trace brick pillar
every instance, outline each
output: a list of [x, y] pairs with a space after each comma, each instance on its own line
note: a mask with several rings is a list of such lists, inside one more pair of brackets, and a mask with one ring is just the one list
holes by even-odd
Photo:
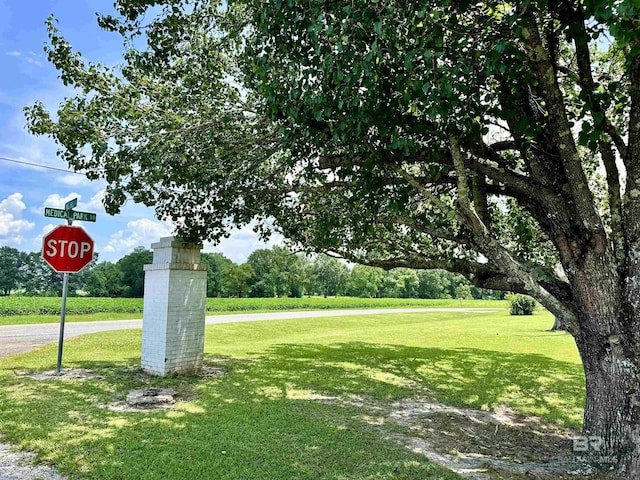
[[183, 239], [172, 237], [164, 237], [157, 243], [152, 244], [153, 254], [153, 263], [144, 266], [145, 274], [142, 347], [142, 368], [149, 373], [162, 376], [172, 373], [197, 371], [201, 368], [203, 356], [206, 302], [206, 266], [200, 265], [200, 252], [202, 245], [187, 243]]

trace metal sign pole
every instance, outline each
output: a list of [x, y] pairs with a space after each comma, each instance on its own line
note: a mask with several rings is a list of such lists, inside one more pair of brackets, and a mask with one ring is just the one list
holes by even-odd
[[56, 372], [57, 376], [61, 373], [62, 355], [63, 350], [64, 332], [65, 322], [66, 306], [68, 286], [69, 273], [63, 273], [62, 301], [61, 309], [59, 337], [58, 352]]
[[[60, 375], [61, 371], [62, 359], [64, 336], [65, 319], [66, 311], [66, 307], [68, 288], [69, 273], [63, 273], [62, 301], [61, 308], [59, 337], [58, 352], [56, 372], [57, 375]], [[74, 221], [72, 219], [68, 218], [67, 223], [70, 227]]]

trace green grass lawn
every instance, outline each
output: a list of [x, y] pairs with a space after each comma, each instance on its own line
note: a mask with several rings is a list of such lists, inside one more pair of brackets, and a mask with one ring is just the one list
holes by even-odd
[[[493, 300], [422, 299], [411, 299], [389, 298], [378, 299], [346, 297], [312, 298], [207, 298], [207, 315], [249, 312], [254, 313], [276, 311], [342, 309], [406, 308], [508, 308], [508, 302]], [[68, 298], [66, 322], [78, 322], [129, 319], [142, 319], [143, 298], [131, 299], [76, 297]], [[59, 321], [61, 302], [61, 298], [43, 297], [0, 297], [0, 325], [55, 323]]]
[[[147, 376], [138, 370], [141, 336], [139, 331], [107, 332], [66, 341], [64, 367], [88, 368], [102, 375], [103, 379], [38, 381], [13, 372], [54, 369], [57, 351], [54, 344], [33, 352], [0, 359], [0, 428], [5, 440], [37, 453], [39, 461], [51, 462], [72, 478], [97, 479], [449, 479], [460, 478], [385, 438], [399, 426], [370, 424], [356, 406], [316, 400], [320, 396], [348, 399], [358, 398], [380, 406], [398, 400], [425, 398], [452, 405], [491, 409], [506, 404], [520, 413], [538, 415], [545, 421], [577, 428], [584, 402], [582, 369], [573, 341], [568, 334], [546, 332], [553, 320], [547, 312], [528, 317], [513, 317], [502, 311], [495, 313], [444, 313], [379, 315], [208, 325], [205, 348], [208, 363], [221, 366], [228, 374], [218, 378], [179, 376], [162, 379]], [[172, 386], [179, 391], [179, 402], [172, 411], [137, 413], [113, 412], [102, 407], [110, 402], [123, 399], [129, 390], [146, 386]]]

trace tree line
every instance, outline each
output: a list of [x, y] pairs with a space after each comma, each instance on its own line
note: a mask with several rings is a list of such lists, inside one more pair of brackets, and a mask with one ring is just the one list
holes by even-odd
[[[207, 266], [207, 297], [300, 297], [304, 295], [403, 298], [503, 298], [503, 292], [481, 289], [472, 285], [462, 276], [441, 270], [418, 270], [399, 268], [387, 271], [362, 265], [348, 266], [342, 261], [327, 255], [318, 255], [312, 258], [294, 253], [285, 247], [277, 246], [270, 249], [256, 249], [243, 264], [236, 264], [221, 253], [201, 253], [201, 263]], [[116, 262], [99, 262], [97, 253], [91, 264], [77, 274], [70, 275], [70, 294], [84, 294], [97, 297], [142, 297], [144, 288], [144, 265], [152, 262], [152, 251], [139, 247]], [[61, 277], [47, 265], [38, 252], [27, 253], [6, 246], [0, 248], [0, 294], [8, 295], [15, 291], [25, 295], [53, 296], [61, 294]]]

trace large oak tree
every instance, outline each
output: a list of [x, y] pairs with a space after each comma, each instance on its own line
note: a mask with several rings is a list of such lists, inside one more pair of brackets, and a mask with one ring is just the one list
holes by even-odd
[[382, 267], [442, 268], [463, 274], [478, 286], [531, 294], [560, 319], [574, 337], [584, 365], [587, 395], [583, 433], [603, 438], [602, 454], [619, 457], [621, 475], [640, 477], [640, 33], [638, 8], [633, 0], [535, 0], [511, 3], [456, 0], [305, 0], [187, 1], [119, 0], [118, 15], [98, 17], [102, 27], [122, 34], [127, 49], [121, 66], [113, 70], [84, 60], [68, 43], [50, 19], [48, 55], [64, 81], [79, 93], [63, 102], [54, 118], [40, 103], [27, 110], [32, 132], [52, 135], [61, 147], [60, 154], [75, 168], [109, 181], [105, 205], [114, 214], [128, 197], [155, 207], [159, 217], [174, 219], [182, 235], [203, 239], [218, 239], [230, 226], [260, 220], [264, 233], [274, 228], [305, 248], [336, 253], [355, 261]]

